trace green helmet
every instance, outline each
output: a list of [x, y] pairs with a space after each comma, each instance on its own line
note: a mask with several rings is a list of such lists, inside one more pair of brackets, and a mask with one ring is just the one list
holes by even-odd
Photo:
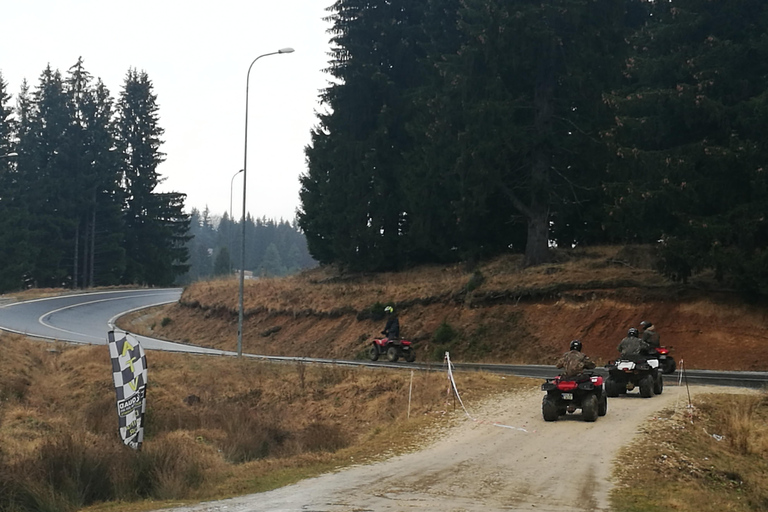
[[394, 312], [394, 308], [392, 306], [388, 306], [384, 308], [385, 313], [386, 313], [390, 314]]

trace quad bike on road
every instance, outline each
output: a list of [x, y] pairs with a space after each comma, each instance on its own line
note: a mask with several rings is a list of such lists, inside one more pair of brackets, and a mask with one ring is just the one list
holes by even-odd
[[556, 421], [559, 417], [573, 412], [577, 409], [581, 409], [583, 420], [593, 422], [600, 416], [604, 416], [607, 412], [607, 396], [604, 389], [603, 377], [595, 374], [589, 370], [576, 377], [568, 378], [560, 376], [548, 380], [540, 388], [547, 393], [544, 397], [542, 403], [542, 414], [545, 421]]
[[659, 367], [662, 373], [666, 374], [670, 374], [675, 372], [676, 368], [676, 363], [674, 359], [670, 354], [672, 347], [656, 347], [655, 350], [656, 355], [659, 361]]
[[411, 342], [403, 339], [393, 340], [386, 338], [375, 338], [372, 342], [369, 352], [369, 358], [373, 361], [377, 361], [380, 356], [385, 355], [390, 362], [397, 362], [401, 357], [408, 362], [413, 362], [415, 359], [415, 353], [414, 348]]
[[616, 397], [638, 387], [641, 396], [647, 398], [657, 394], [661, 394], [663, 390], [663, 382], [659, 359], [655, 356], [638, 356], [630, 358], [623, 358], [610, 363], [605, 366], [609, 374], [605, 381], [605, 390], [608, 397]]

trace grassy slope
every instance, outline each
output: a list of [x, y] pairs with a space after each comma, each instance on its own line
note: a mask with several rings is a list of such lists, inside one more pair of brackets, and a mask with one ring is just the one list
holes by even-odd
[[[647, 249], [635, 248], [598, 248], [560, 253], [558, 263], [522, 270], [517, 257], [500, 258], [480, 265], [473, 274], [461, 266], [432, 266], [399, 273], [368, 275], [345, 275], [323, 268], [285, 279], [266, 279], [247, 282], [245, 297], [246, 320], [242, 350], [250, 353], [351, 359], [363, 357], [369, 342], [383, 328], [384, 320], [371, 317], [369, 310], [378, 303], [395, 302], [400, 314], [402, 334], [416, 343], [418, 361], [440, 361], [447, 349], [455, 361], [467, 361], [551, 364], [566, 349], [571, 338], [584, 341], [585, 352], [602, 363], [615, 357], [617, 345], [628, 329], [645, 319], [655, 322], [665, 345], [673, 345], [676, 359], [685, 358], [687, 368], [768, 370], [767, 310], [761, 305], [746, 305], [734, 294], [711, 290], [712, 284], [703, 279], [686, 286], [668, 281], [652, 270], [652, 259]], [[238, 282], [231, 280], [200, 282], [186, 288], [180, 303], [153, 314], [138, 313], [121, 325], [132, 331], [229, 350], [237, 348]], [[450, 342], [436, 343], [435, 334], [446, 323], [457, 336]]]
[[[445, 374], [438, 372], [409, 373], [375, 369], [363, 370], [302, 364], [272, 364], [252, 360], [150, 352], [146, 441], [140, 453], [123, 447], [118, 439], [115, 399], [108, 353], [104, 346], [57, 345], [0, 333], [0, 348], [5, 356], [0, 360], [0, 510], [64, 512], [90, 506], [90, 510], [146, 510], [168, 505], [262, 491], [347, 464], [412, 449], [428, 438], [424, 429], [447, 425], [457, 416], [446, 402]], [[457, 376], [466, 401], [477, 401], [488, 395], [532, 384], [527, 381], [473, 373]], [[407, 401], [412, 384], [412, 402]]]

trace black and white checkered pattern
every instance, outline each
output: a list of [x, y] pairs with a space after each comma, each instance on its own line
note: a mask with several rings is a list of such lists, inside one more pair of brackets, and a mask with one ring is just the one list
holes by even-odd
[[133, 337], [129, 342], [127, 334], [120, 339], [115, 341], [115, 331], [108, 331], [108, 345], [111, 359], [113, 379], [115, 386], [120, 435], [124, 443], [134, 449], [140, 449], [143, 439], [146, 404], [147, 365], [145, 353], [138, 340]]

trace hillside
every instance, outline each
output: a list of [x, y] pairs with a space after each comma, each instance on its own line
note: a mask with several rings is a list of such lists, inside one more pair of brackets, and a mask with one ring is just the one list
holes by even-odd
[[[768, 332], [765, 327], [768, 314], [762, 304], [747, 304], [735, 293], [721, 289], [705, 276], [684, 285], [667, 280], [654, 271], [653, 251], [646, 247], [603, 247], [559, 252], [556, 263], [522, 270], [519, 257], [510, 256], [483, 263], [471, 271], [460, 265], [423, 267], [403, 272], [371, 275], [345, 274], [331, 268], [317, 268], [292, 277], [246, 281], [243, 352], [264, 354], [349, 359], [362, 358], [369, 340], [382, 329], [385, 321], [375, 314], [386, 303], [394, 303], [399, 312], [402, 334], [417, 343], [417, 361], [440, 361], [447, 349], [455, 361], [543, 364], [552, 364], [574, 338], [582, 339], [586, 352], [602, 364], [616, 356], [616, 346], [629, 328], [646, 319], [656, 324], [663, 345], [674, 347], [673, 355], [690, 369], [737, 370], [768, 370]], [[186, 288], [179, 303], [158, 311], [138, 313], [122, 320], [122, 328], [165, 338], [230, 350], [236, 350], [238, 313], [238, 284], [236, 280], [198, 282]]]

